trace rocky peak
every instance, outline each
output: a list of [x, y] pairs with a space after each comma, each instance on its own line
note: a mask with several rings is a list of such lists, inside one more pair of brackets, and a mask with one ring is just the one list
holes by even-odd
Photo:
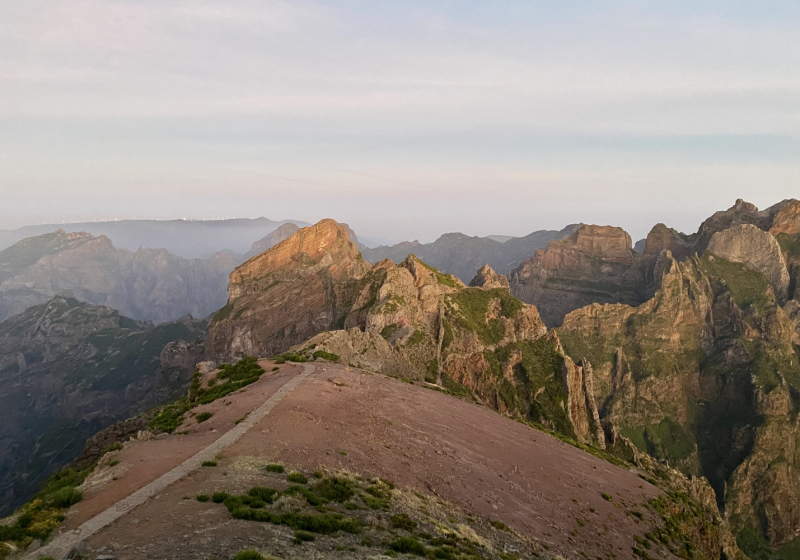
[[546, 324], [550, 326], [558, 325], [566, 314], [573, 310], [595, 302], [604, 303], [628, 303], [634, 305], [644, 301], [647, 288], [645, 269], [641, 266], [643, 258], [633, 250], [630, 236], [621, 228], [609, 226], [582, 225], [567, 238], [550, 242], [546, 250], [537, 250], [533, 258], [511, 271], [509, 279], [512, 294], [524, 302], [537, 306]]
[[236, 268], [230, 275], [228, 304], [215, 315], [209, 334], [208, 357], [216, 361], [230, 360], [245, 355], [269, 356], [283, 351], [323, 331], [342, 327], [358, 292], [359, 281], [370, 269], [351, 240], [345, 226], [327, 218], [310, 227], [300, 229], [286, 239]]
[[629, 258], [629, 252], [632, 248], [632, 241], [630, 236], [624, 229], [612, 226], [582, 225], [574, 234], [567, 238], [565, 242], [571, 241], [592, 255], [603, 257], [616, 257]]
[[509, 289], [510, 287], [508, 280], [505, 275], [497, 274], [492, 268], [487, 265], [485, 265], [479, 269], [476, 275], [469, 284], [470, 287], [479, 287], [485, 289], [491, 289], [500, 288]]
[[682, 260], [691, 255], [693, 251], [689, 242], [678, 232], [662, 223], [659, 223], [654, 226], [647, 236], [644, 253], [645, 257], [658, 257], [662, 251], [669, 250], [675, 259]]
[[696, 235], [696, 248], [698, 253], [703, 254], [712, 236], [716, 233], [737, 225], [746, 224], [751, 224], [765, 230], [769, 229], [770, 216], [769, 212], [759, 211], [756, 206], [738, 198], [732, 207], [724, 211], [718, 211], [702, 223]]

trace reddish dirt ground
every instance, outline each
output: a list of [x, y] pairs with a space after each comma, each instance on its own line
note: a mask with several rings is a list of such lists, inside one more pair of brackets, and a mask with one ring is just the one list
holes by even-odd
[[275, 362], [262, 360], [260, 364], [267, 372], [259, 381], [236, 393], [206, 405], [199, 406], [192, 411], [198, 414], [207, 411], [214, 415], [202, 424], [189, 417], [175, 432], [189, 431], [187, 435], [173, 435], [165, 438], [146, 441], [137, 441], [127, 445], [114, 457], [120, 464], [118, 479], [111, 481], [99, 488], [93, 488], [85, 492], [83, 500], [70, 509], [68, 518], [62, 526], [66, 530], [72, 529], [169, 471], [210, 444], [235, 425], [235, 421], [260, 405], [289, 379], [302, 370], [300, 366], [288, 364], [281, 366], [279, 371], [271, 372]]
[[[244, 546], [267, 538], [260, 523], [233, 521], [224, 508], [183, 498], [217, 490], [240, 491], [250, 482], [240, 467], [251, 458], [279, 462], [308, 471], [323, 467], [345, 469], [371, 477], [379, 476], [393, 481], [399, 487], [436, 495], [482, 518], [503, 521], [520, 534], [544, 544], [549, 552], [575, 558], [578, 550], [591, 557], [632, 558], [633, 535], [642, 535], [650, 527], [625, 513], [660, 492], [633, 473], [480, 406], [420, 386], [334, 364], [315, 364], [317, 370], [222, 455], [218, 468], [205, 468], [184, 479], [90, 539], [92, 549], [112, 545], [118, 558], [155, 557], [181, 557], [180, 550], [189, 552], [193, 535], [202, 534], [233, 540]], [[195, 411], [214, 411], [212, 419], [200, 425], [191, 420], [178, 430], [195, 430], [188, 435], [135, 443], [121, 451], [120, 464], [134, 465], [116, 480], [89, 493], [69, 520], [70, 528], [159, 476], [218, 437], [248, 411], [254, 409], [300, 368], [288, 365], [241, 392]], [[145, 554], [143, 544], [156, 542], [166, 547]], [[273, 365], [263, 362], [268, 373]]]

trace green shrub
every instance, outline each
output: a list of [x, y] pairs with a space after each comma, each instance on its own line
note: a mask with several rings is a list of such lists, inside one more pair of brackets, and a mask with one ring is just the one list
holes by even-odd
[[338, 477], [330, 477], [322, 480], [314, 485], [314, 492], [321, 497], [331, 501], [340, 502], [344, 502], [350, 499], [355, 493], [352, 482], [344, 478]]
[[612, 502], [613, 500], [612, 496], [606, 493], [603, 493], [602, 496], [603, 499], [607, 501]]
[[51, 507], [60, 508], [68, 508], [82, 500], [82, 492], [74, 487], [64, 487], [51, 494], [49, 498], [49, 503]]
[[266, 487], [260, 486], [256, 486], [251, 488], [248, 492], [248, 496], [262, 500], [267, 503], [272, 503], [275, 497], [278, 493], [278, 491], [274, 489]]
[[279, 473], [284, 473], [285, 469], [283, 465], [278, 463], [271, 463], [273, 464], [269, 464], [265, 467], [267, 472]]
[[223, 492], [214, 492], [211, 499], [215, 503], [220, 503], [224, 502], [227, 497], [229, 496], [227, 493]]
[[335, 354], [322, 351], [317, 351], [313, 353], [313, 358], [316, 359], [321, 358], [332, 362], [336, 362], [339, 360], [339, 356]]
[[310, 542], [315, 540], [315, 536], [312, 532], [304, 531], [300, 530], [295, 532], [295, 538], [294, 540], [295, 544], [300, 544], [303, 542]]
[[417, 525], [417, 523], [411, 519], [408, 515], [404, 513], [400, 513], [395, 515], [391, 517], [391, 524], [392, 528], [398, 529], [405, 530], [409, 532], [413, 532]]
[[400, 553], [411, 554], [419, 556], [426, 556], [426, 548], [416, 539], [412, 537], [400, 537], [387, 545], [390, 549]]
[[196, 496], [196, 500], [200, 502], [208, 502], [209, 500], [209, 496], [204, 494], [199, 494]]
[[106, 454], [107, 453], [123, 449], [123, 444], [120, 442], [116, 442], [107, 447], [102, 451], [101, 456]]
[[284, 491], [284, 495], [299, 495], [305, 498], [308, 503], [313, 506], [320, 506], [328, 501], [318, 496], [309, 489], [299, 485], [292, 485]]
[[294, 352], [285, 352], [273, 357], [276, 363], [284, 363], [288, 361], [298, 363], [304, 363], [310, 361], [307, 357], [301, 354]]
[[213, 413], [209, 412], [202, 412], [198, 414], [195, 417], [198, 423], [201, 423], [209, 419], [213, 416]]
[[238, 552], [233, 560], [266, 560], [266, 558], [255, 550], [249, 549]]
[[296, 471], [290, 473], [287, 477], [287, 481], [299, 484], [306, 484], [308, 481], [307, 477], [301, 473]]
[[499, 530], [506, 532], [510, 532], [510, 528], [506, 524], [501, 521], [497, 520], [494, 520], [490, 522], [493, 527]]
[[217, 466], [217, 462], [215, 461], [204, 461], [202, 464], [203, 467], [215, 467]]

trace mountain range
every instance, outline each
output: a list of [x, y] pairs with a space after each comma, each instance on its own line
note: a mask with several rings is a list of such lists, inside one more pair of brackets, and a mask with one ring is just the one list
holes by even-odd
[[[78, 360], [94, 360], [68, 392], [86, 397], [86, 410], [104, 411], [95, 379], [118, 379], [111, 358], [139, 346], [125, 342], [132, 331], [142, 338], [181, 323], [185, 329], [145, 346], [164, 349], [148, 368], [129, 370], [114, 387], [142, 378], [161, 387], [161, 372], [180, 362], [171, 383], [138, 398], [119, 408], [133, 414], [162, 403], [189, 385], [191, 367], [198, 364], [192, 385], [182, 398], [130, 422], [153, 432], [122, 445], [120, 453], [94, 463], [96, 472], [74, 484], [89, 500], [75, 510], [81, 519], [117, 492], [114, 464], [145, 460], [146, 455], [215, 438], [213, 430], [232, 430], [254, 412], [258, 394], [288, 394], [296, 385], [299, 396], [248, 433], [249, 443], [216, 455], [225, 469], [222, 478], [209, 474], [198, 488], [225, 487], [220, 499], [236, 521], [231, 534], [244, 535], [254, 521], [289, 525], [302, 543], [299, 516], [316, 516], [325, 484], [340, 484], [366, 496], [333, 509], [333, 520], [355, 515], [366, 536], [360, 542], [344, 537], [341, 551], [326, 537], [300, 549], [284, 548], [277, 532], [260, 548], [286, 555], [298, 549], [303, 557], [335, 557], [337, 550], [367, 559], [374, 530], [391, 531], [379, 541], [383, 551], [446, 558], [510, 558], [588, 554], [594, 544], [604, 549], [600, 557], [800, 559], [800, 461], [797, 413], [800, 409], [800, 200], [785, 200], [763, 211], [739, 199], [730, 209], [713, 214], [690, 236], [658, 223], [637, 250], [622, 228], [584, 224], [502, 240], [447, 234], [431, 244], [408, 243], [370, 249], [361, 244], [349, 227], [329, 219], [307, 227], [288, 223], [258, 239], [232, 265], [226, 292], [206, 325], [188, 319], [156, 327], [120, 317], [116, 312], [61, 296], [0, 322], [8, 364], [0, 368], [16, 391], [29, 391], [19, 377], [40, 362], [37, 378], [64, 391], [57, 365], [70, 359], [24, 346], [74, 332], [77, 338], [58, 352], [76, 347]], [[466, 511], [460, 528], [406, 503], [404, 529], [367, 512], [383, 508], [398, 517], [390, 491], [360, 488], [363, 477], [414, 470], [409, 457], [433, 472], [451, 472], [459, 462], [442, 441], [418, 428], [394, 441], [382, 435], [391, 395], [403, 395], [404, 428], [417, 422], [445, 426], [432, 412], [449, 409], [458, 421], [446, 428], [448, 438], [465, 442], [461, 451], [476, 465], [488, 460], [488, 449], [470, 449], [469, 414], [448, 403], [459, 401], [532, 428], [607, 461], [609, 471], [595, 476], [594, 467], [573, 465], [578, 478], [595, 489], [630, 471], [638, 474], [653, 498], [619, 498], [600, 492], [624, 514], [602, 513], [608, 521], [595, 525], [592, 516], [600, 509], [576, 490], [572, 501], [580, 510], [549, 526], [519, 523], [511, 515], [495, 526], [474, 497], [451, 489], [471, 482], [425, 475], [403, 479], [422, 496], [444, 492]], [[13, 280], [49, 263], [93, 243], [117, 252], [107, 239], [58, 232], [21, 246], [0, 252], [0, 288], [36, 284]], [[275, 486], [275, 506], [238, 494], [263, 476], [246, 465], [267, 465], [277, 454], [301, 472], [320, 464], [320, 481], [301, 490]], [[518, 465], [501, 462], [500, 479], [529, 494], [526, 505], [549, 487]], [[111, 318], [91, 320], [114, 333], [108, 346], [67, 319], [88, 314]], [[110, 530], [94, 544], [127, 541], [131, 557], [142, 552], [143, 538]], [[608, 524], [623, 527], [627, 518], [643, 524], [641, 535], [624, 529], [633, 547], [620, 549]], [[510, 523], [522, 541], [501, 541], [485, 529]], [[337, 449], [329, 428], [345, 443], [348, 433], [362, 433], [358, 448]], [[113, 428], [95, 436], [104, 442], [127, 439], [131, 431]], [[75, 454], [79, 433], [68, 452], [47, 463], [49, 469]], [[433, 440], [442, 457], [431, 461], [423, 450]], [[31, 531], [20, 525], [16, 543], [31, 543]], [[416, 388], [407, 391], [384, 384], [383, 378]], [[13, 475], [23, 476], [30, 466], [15, 463]], [[346, 416], [351, 424], [339, 431], [344, 411], [362, 411]], [[557, 502], [573, 492], [558, 484]], [[40, 331], [50, 314], [58, 327]], [[73, 292], [94, 278], [78, 277]], [[160, 505], [145, 506], [155, 516]], [[445, 535], [461, 535], [444, 545]], [[475, 548], [458, 544], [463, 537]], [[495, 453], [508, 452], [501, 442]]]

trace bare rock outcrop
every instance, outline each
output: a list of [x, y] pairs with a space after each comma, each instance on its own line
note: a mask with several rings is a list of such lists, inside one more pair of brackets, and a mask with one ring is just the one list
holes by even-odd
[[567, 238], [551, 242], [545, 251], [538, 250], [533, 258], [526, 261], [510, 273], [511, 292], [522, 301], [537, 306], [546, 324], [552, 326], [560, 324], [564, 316], [571, 311], [592, 303], [622, 303], [637, 305], [646, 299], [647, 284], [641, 256], [632, 249], [630, 236], [619, 227], [584, 225]]
[[476, 275], [469, 284], [470, 287], [478, 287], [486, 289], [492, 289], [499, 288], [510, 289], [509, 281], [505, 275], [497, 274], [489, 265], [485, 265], [479, 269]]
[[785, 201], [776, 214], [772, 222], [770, 233], [776, 237], [782, 233], [791, 236], [800, 235], [800, 200], [793, 200]]
[[787, 300], [790, 279], [786, 264], [780, 247], [774, 236], [750, 224], [743, 224], [715, 233], [712, 237], [708, 245], [707, 251], [728, 261], [741, 263], [764, 274], [772, 286], [780, 300]]
[[655, 225], [647, 235], [644, 253], [645, 257], [655, 258], [659, 257], [663, 251], [668, 250], [676, 260], [682, 261], [694, 252], [690, 242], [677, 231], [661, 223]]
[[411, 255], [398, 266], [387, 259], [378, 263], [362, 278], [360, 292], [345, 322], [347, 330], [322, 333], [292, 349], [306, 355], [335, 356], [338, 361], [382, 373], [431, 383], [462, 396], [469, 395], [504, 414], [539, 423], [559, 432], [602, 447], [604, 440], [593, 395], [591, 365], [576, 366], [565, 356], [556, 336], [548, 332], [535, 306], [524, 304], [511, 295], [499, 276], [486, 266], [480, 270], [472, 287], [466, 287], [455, 277], [443, 274]]
[[313, 226], [301, 229], [277, 245], [254, 257], [235, 269], [230, 275], [228, 304], [215, 315], [210, 328], [207, 357], [216, 361], [232, 360], [245, 355], [269, 356], [286, 350], [320, 332], [343, 327], [345, 319], [358, 293], [359, 282], [370, 268], [349, 238], [346, 228], [332, 220], [326, 219]]

